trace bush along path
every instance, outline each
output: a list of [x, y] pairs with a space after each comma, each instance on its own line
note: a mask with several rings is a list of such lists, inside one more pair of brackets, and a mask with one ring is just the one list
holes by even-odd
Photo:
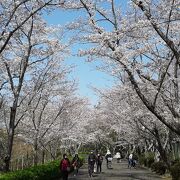
[[[39, 165], [22, 170], [20, 170], [3, 174], [0, 175], [0, 180], [52, 180], [57, 179], [61, 177], [61, 174], [59, 166], [60, 164], [60, 160], [56, 160], [42, 165]], [[83, 158], [80, 158], [81, 164], [82, 166], [83, 162]]]
[[[112, 169], [107, 169], [105, 160], [103, 163], [102, 169], [102, 173], [94, 173], [94, 176], [91, 178], [94, 180], [158, 180], [162, 179], [162, 177], [152, 172], [146, 168], [138, 167], [129, 169], [127, 166], [127, 163], [124, 159], [122, 162], [118, 163], [114, 160], [113, 159]], [[72, 172], [72, 175], [70, 175], [69, 180], [88, 180], [90, 179], [88, 175], [87, 167], [87, 163], [86, 163], [81, 167], [83, 168], [80, 168], [78, 176], [74, 177]]]

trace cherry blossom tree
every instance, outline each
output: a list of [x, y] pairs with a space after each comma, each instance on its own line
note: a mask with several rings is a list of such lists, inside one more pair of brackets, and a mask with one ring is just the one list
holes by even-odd
[[114, 68], [114, 74], [120, 72], [125, 71], [136, 92], [148, 110], [152, 112], [156, 117], [172, 131], [179, 135], [180, 135], [179, 126], [179, 75], [179, 24], [178, 1], [175, 0], [171, 1], [129, 1], [131, 6], [126, 15], [123, 16], [120, 6], [117, 1], [87, 1], [79, 0], [87, 13], [88, 18], [83, 20], [86, 22], [83, 27], [76, 27], [83, 30], [82, 41], [92, 44], [88, 50], [81, 50], [80, 54], [89, 56], [89, 60], [93, 60], [93, 57], [105, 60], [108, 65]]
[[[20, 18], [20, 16], [15, 15], [13, 22], [9, 22], [13, 19], [10, 17], [9, 21], [6, 26], [13, 26], [14, 21], [15, 31], [13, 29], [13, 36], [9, 34], [5, 36], [7, 29], [12, 29], [9, 27], [5, 28], [2, 32], [2, 36], [6, 40], [2, 39], [3, 43], [0, 56], [1, 60], [0, 66], [1, 68], [1, 95], [6, 97], [8, 103], [5, 107], [10, 106], [9, 114], [10, 118], [7, 125], [8, 129], [8, 142], [7, 155], [5, 160], [6, 164], [6, 170], [9, 170], [9, 165], [11, 157], [15, 127], [16, 128], [25, 114], [21, 114], [20, 117], [16, 117], [19, 107], [22, 106], [27, 94], [32, 92], [26, 91], [25, 86], [29, 83], [29, 79], [33, 78], [40, 67], [41, 67], [51, 60], [52, 56], [57, 58], [57, 55], [60, 61], [63, 57], [62, 52], [65, 52], [66, 46], [61, 44], [59, 39], [48, 38], [53, 29], [47, 28], [45, 23], [39, 15], [34, 13], [29, 12], [30, 14], [27, 19], [24, 20]], [[28, 10], [24, 3], [23, 6], [26, 10]], [[21, 25], [21, 19], [24, 22]], [[5, 5], [4, 10], [7, 10]]]
[[[100, 97], [100, 104], [99, 109], [100, 113], [100, 117], [102, 117], [101, 123], [102, 127], [107, 125], [107, 132], [109, 132], [113, 131], [116, 133], [114, 141], [112, 145], [114, 146], [115, 142], [121, 140], [126, 141], [127, 145], [128, 144], [134, 145], [136, 141], [139, 137], [137, 131], [135, 121], [134, 122], [135, 117], [135, 113], [136, 111], [129, 101], [130, 98], [134, 104], [134, 101], [131, 99], [136, 99], [130, 88], [119, 86], [118, 86], [109, 90], [99, 91]], [[133, 94], [132, 98], [131, 94]]]
[[101, 114], [98, 119], [102, 118], [101, 122], [101, 126], [110, 128], [108, 130], [110, 133], [113, 129], [116, 133], [116, 138], [118, 142], [124, 140], [128, 143], [125, 145], [130, 145], [134, 148], [130, 150], [141, 148], [141, 152], [144, 148], [146, 151], [158, 151], [162, 159], [166, 164], [168, 168], [170, 160], [168, 154], [172, 153], [171, 142], [171, 134], [169, 129], [165, 125], [158, 121], [154, 114], [147, 110], [147, 109], [142, 102], [134, 92], [131, 86], [127, 85], [119, 85], [107, 91], [98, 91], [100, 95], [100, 102], [99, 111]]
[[[67, 92], [65, 87], [66, 81], [56, 82], [56, 85], [49, 83], [50, 88], [46, 88], [42, 91], [40, 87], [46, 85], [46, 80], [50, 81], [52, 79], [42, 79], [46, 77], [52, 78], [49, 73], [48, 68], [56, 67], [54, 60], [55, 58], [58, 65], [64, 58], [64, 56], [67, 52], [67, 45], [60, 43], [59, 35], [54, 38], [52, 32], [56, 31], [55, 27], [51, 28], [46, 25], [42, 18], [42, 14], [45, 10], [49, 13], [56, 8], [72, 8], [77, 7], [77, 3], [75, 1], [53, 0], [39, 0], [35, 2], [27, 0], [19, 1], [3, 0], [5, 1], [0, 2], [0, 22], [1, 26], [0, 31], [0, 69], [1, 73], [0, 78], [0, 93], [1, 97], [0, 106], [4, 114], [2, 113], [4, 121], [4, 125], [7, 127], [8, 138], [7, 143], [7, 152], [5, 158], [6, 167], [5, 168], [8, 172], [11, 158], [15, 130], [19, 125], [23, 121], [31, 114], [35, 114], [36, 110], [30, 113], [29, 110], [31, 103], [35, 103], [37, 106], [37, 111], [40, 110], [39, 119], [40, 123], [42, 118], [43, 120], [49, 117], [44, 111], [47, 106], [49, 110], [47, 112], [51, 113], [52, 112], [51, 108], [56, 111], [52, 120], [54, 123], [50, 123], [50, 127], [54, 125], [61, 112], [61, 104], [55, 104], [59, 106], [55, 108], [52, 104], [51, 98], [55, 100], [58, 95], [57, 91], [63, 92], [61, 88], [65, 88], [64, 97]], [[53, 78], [54, 82], [58, 76], [64, 75], [67, 73], [57, 74]], [[50, 96], [51, 85], [54, 88], [52, 97]], [[38, 127], [33, 118], [34, 124], [34, 128], [38, 131]], [[33, 80], [37, 80], [36, 86], [33, 86]], [[44, 75], [42, 71], [43, 67], [46, 72]], [[42, 114], [46, 114], [46, 117], [41, 118]], [[44, 135], [48, 133], [47, 126]], [[38, 104], [41, 99], [45, 100]], [[6, 103], [2, 109], [3, 102]], [[40, 79], [35, 79], [37, 75]], [[6, 101], [2, 101], [4, 97]], [[59, 34], [62, 35], [59, 29]], [[63, 76], [61, 79], [65, 80]], [[72, 91], [68, 92], [72, 94]], [[56, 73], [52, 71], [51, 73]], [[38, 74], [40, 72], [43, 74]]]
[[86, 129], [86, 127], [88, 124], [89, 119], [91, 119], [91, 110], [89, 107], [89, 103], [87, 99], [85, 99], [76, 97], [72, 99], [71, 105], [68, 109], [68, 115], [66, 116], [67, 120], [67, 122], [63, 129], [64, 129], [63, 133], [61, 134], [61, 138], [62, 142], [60, 148], [61, 146], [61, 150], [66, 151], [68, 151], [69, 150], [71, 154], [77, 153], [81, 146], [88, 143], [88, 138], [87, 138], [89, 135]]
[[[27, 95], [26, 100], [23, 104], [23, 108], [25, 108], [26, 113], [24, 118], [22, 119], [18, 128], [20, 133], [30, 142], [32, 142], [34, 149], [34, 162], [36, 165], [38, 161], [38, 157], [37, 153], [40, 148], [44, 138], [51, 132], [54, 127], [58, 126], [59, 118], [64, 112], [66, 110], [69, 94], [73, 94], [74, 88], [73, 86], [74, 82], [70, 83], [65, 77], [69, 72], [69, 70], [63, 69], [59, 61], [51, 59], [51, 61], [48, 61], [46, 65], [37, 71], [35, 72], [36, 76], [34, 76], [26, 87], [27, 91], [32, 92]], [[23, 112], [20, 112], [21, 117]]]
[[6, 50], [8, 44], [11, 43], [11, 39], [16, 36], [18, 35], [18, 30], [22, 28], [25, 25], [29, 23], [29, 21], [34, 15], [42, 13], [42, 10], [51, 10], [51, 8], [56, 7], [54, 6], [61, 7], [64, 5], [65, 1], [63, 0], [39, 0], [35, 2], [33, 2], [29, 0], [24, 0], [20, 1], [16, 0], [17, 1], [9, 0], [2, 0], [0, 4], [1, 10], [0, 17], [1, 15], [0, 25], [1, 23], [0, 36], [0, 44], [1, 42], [0, 50], [0, 54], [5, 50]]
[[[178, 0], [161, 0], [157, 1], [151, 0], [142, 1], [136, 0], [129, 0], [128, 8], [125, 16], [118, 1], [114, 0], [44, 0], [32, 1], [26, 0], [20, 1], [4, 0], [0, 2], [0, 75], [0, 100], [1, 120], [7, 128], [7, 155], [4, 159], [8, 171], [11, 158], [14, 137], [16, 128], [21, 131], [23, 126], [27, 127], [23, 133], [27, 133], [32, 128], [30, 140], [34, 143], [35, 157], [37, 157], [37, 152], [38, 146], [44, 148], [50, 143], [50, 139], [57, 133], [56, 139], [60, 137], [63, 139], [59, 144], [71, 148], [74, 144], [79, 145], [85, 142], [92, 142], [106, 140], [113, 143], [114, 131], [120, 136], [124, 136], [130, 142], [135, 141], [139, 135], [137, 129], [141, 129], [141, 126], [145, 127], [145, 134], [149, 134], [157, 141], [157, 147], [166, 161], [166, 157], [163, 144], [167, 144], [168, 138], [161, 139], [160, 133], [168, 135], [172, 132], [179, 136], [180, 135], [179, 78], [179, 58], [180, 54], [179, 45], [179, 8]], [[70, 84], [66, 82], [64, 69], [57, 70], [58, 65], [64, 58], [68, 45], [62, 44], [59, 38], [54, 38], [52, 34], [56, 29], [47, 27], [41, 16], [43, 11], [49, 12], [55, 8], [74, 9], [82, 10], [85, 16], [77, 21], [66, 26], [67, 30], [78, 31], [73, 40], [77, 40], [89, 44], [88, 48], [80, 50], [80, 56], [88, 56], [88, 62], [96, 59], [100, 59], [104, 61], [106, 65], [101, 69], [109, 72], [113, 75], [121, 78], [122, 84], [120, 89], [124, 89], [123, 93], [119, 93], [120, 100], [115, 98], [119, 95], [115, 93], [113, 98], [108, 98], [102, 99], [100, 110], [95, 110], [91, 112], [84, 100], [70, 94], [75, 92], [73, 88], [69, 88]], [[127, 99], [123, 102], [123, 94]], [[124, 92], [128, 90], [129, 96]], [[77, 128], [80, 133], [79, 134], [75, 131]], [[97, 116], [93, 116], [94, 111]]]

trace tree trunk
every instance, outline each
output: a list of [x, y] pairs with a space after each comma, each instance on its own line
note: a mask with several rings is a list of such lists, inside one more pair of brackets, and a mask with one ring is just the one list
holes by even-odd
[[155, 129], [155, 136], [158, 143], [158, 150], [163, 161], [163, 163], [164, 161], [167, 166], [169, 170], [170, 166], [168, 159], [167, 154], [165, 150], [162, 145], [159, 135], [159, 133], [157, 129]]
[[5, 170], [6, 172], [10, 170], [9, 167], [10, 169], [10, 163], [12, 154], [12, 150], [14, 137], [14, 132], [15, 128], [14, 123], [15, 125], [16, 110], [18, 108], [14, 107], [11, 107], [10, 118], [9, 126], [8, 139], [7, 155], [4, 160], [5, 164]]
[[43, 148], [42, 155], [42, 164], [44, 164], [45, 160], [45, 150]]
[[38, 163], [38, 151], [37, 153], [38, 149], [38, 146], [37, 139], [36, 137], [34, 144], [34, 165], [37, 165]]

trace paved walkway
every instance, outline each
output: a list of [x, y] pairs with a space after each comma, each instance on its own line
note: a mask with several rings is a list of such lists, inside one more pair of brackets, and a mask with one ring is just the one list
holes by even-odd
[[[113, 161], [112, 169], [107, 169], [105, 165], [105, 161], [103, 162], [102, 173], [100, 174], [95, 173], [93, 177], [92, 176], [92, 180], [158, 180], [162, 179], [161, 177], [156, 174], [151, 172], [151, 171], [141, 167], [137, 167], [136, 169], [132, 168], [131, 169], [127, 168], [127, 162], [125, 161], [120, 162], [122, 163], [115, 163], [117, 162]], [[87, 164], [84, 164], [83, 167], [80, 168], [78, 176], [74, 177], [73, 174], [69, 176], [69, 180], [89, 180], [87, 169]]]

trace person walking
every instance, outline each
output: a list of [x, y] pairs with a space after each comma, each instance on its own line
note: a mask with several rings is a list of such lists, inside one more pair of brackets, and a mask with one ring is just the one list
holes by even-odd
[[115, 156], [116, 160], [117, 158], [117, 163], [119, 163], [121, 158], [121, 156], [120, 152], [117, 152]]
[[97, 172], [97, 173], [101, 173], [102, 171], [102, 166], [103, 158], [100, 153], [98, 153], [96, 158]]
[[70, 162], [66, 154], [63, 154], [63, 158], [60, 163], [60, 168], [62, 175], [62, 179], [64, 180], [68, 180], [68, 174], [70, 170]]
[[78, 154], [75, 154], [75, 155], [72, 161], [72, 165], [74, 169], [74, 176], [77, 176], [80, 165], [80, 160]]
[[90, 177], [92, 177], [92, 175], [94, 171], [94, 165], [96, 161], [96, 157], [93, 151], [91, 151], [88, 157], [88, 172]]
[[133, 153], [131, 153], [128, 158], [128, 169], [130, 166], [130, 169], [133, 165]]
[[105, 156], [105, 157], [107, 164], [107, 169], [110, 169], [112, 165], [112, 158], [113, 160], [112, 155], [110, 151], [111, 150], [107, 150], [107, 152]]

